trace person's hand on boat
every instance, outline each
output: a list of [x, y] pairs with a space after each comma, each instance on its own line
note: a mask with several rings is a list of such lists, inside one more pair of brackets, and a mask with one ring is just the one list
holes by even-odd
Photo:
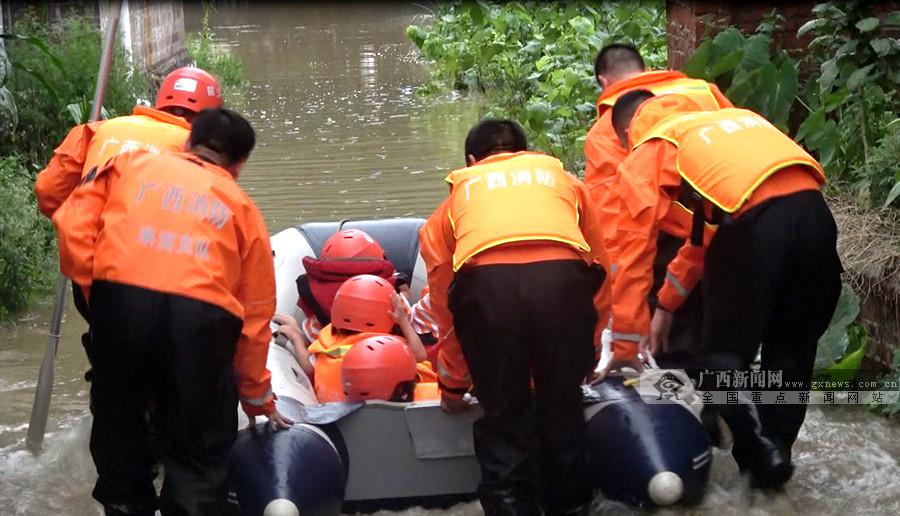
[[669, 351], [669, 337], [673, 322], [673, 313], [667, 310], [657, 307], [652, 318], [650, 334], [650, 353], [655, 355], [661, 349], [664, 354]]
[[[645, 368], [645, 364], [642, 357], [643, 353], [638, 353], [635, 357], [628, 359], [624, 359], [614, 356], [609, 361], [605, 367], [595, 373], [589, 383], [593, 384], [603, 380], [613, 371], [620, 371], [628, 367], [638, 373], [642, 372]], [[644, 337], [639, 344], [639, 350], [646, 350], [649, 346], [649, 338]]]
[[269, 426], [271, 430], [276, 431], [289, 428], [294, 424], [294, 421], [287, 417], [283, 415], [276, 409], [272, 413], [267, 415], [268, 421]]
[[[279, 413], [276, 408], [272, 413], [266, 415], [270, 430], [275, 431], [290, 428], [294, 423], [294, 421], [287, 417]], [[253, 429], [256, 424], [256, 417], [245, 412], [249, 421], [247, 429]]]
[[442, 391], [441, 394], [441, 408], [445, 413], [452, 414], [457, 414], [465, 412], [471, 409], [472, 405], [466, 400], [464, 396]]

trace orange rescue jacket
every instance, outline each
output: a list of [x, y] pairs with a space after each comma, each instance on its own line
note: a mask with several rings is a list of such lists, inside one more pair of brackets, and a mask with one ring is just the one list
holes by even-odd
[[75, 188], [81, 180], [92, 169], [103, 164], [116, 154], [141, 149], [157, 153], [183, 151], [189, 135], [190, 125], [185, 119], [148, 107], [136, 106], [132, 115], [119, 117], [110, 120], [79, 125], [72, 129], [61, 144], [55, 149], [54, 154], [47, 166], [37, 176], [35, 187], [39, 208], [49, 218]]
[[590, 248], [578, 225], [580, 201], [576, 185], [557, 159], [543, 154], [527, 152], [521, 152], [511, 156], [491, 156], [474, 165], [453, 171], [445, 179], [451, 185], [449, 217], [456, 243], [453, 258], [453, 271], [457, 271], [472, 257], [490, 248], [506, 243], [541, 240], [561, 242], [583, 252], [589, 252]]
[[[652, 281], [652, 266], [657, 232], [668, 219], [688, 213], [692, 216], [692, 207], [678, 201], [683, 182], [702, 196], [707, 221], [716, 209], [736, 218], [766, 200], [800, 191], [818, 188], [825, 178], [820, 165], [798, 145], [759, 115], [747, 110], [731, 108], [719, 110], [671, 114], [646, 129], [633, 130], [642, 126], [641, 116], [652, 116], [652, 106], [642, 115], [649, 102], [663, 102], [663, 98], [651, 100], [639, 110], [630, 128], [637, 146], [621, 166], [617, 186], [623, 208], [618, 221], [617, 244], [619, 251], [619, 270], [613, 286], [613, 349], [618, 358], [631, 358], [637, 351], [637, 343], [649, 334], [650, 316], [646, 300]], [[664, 284], [658, 296], [660, 308], [672, 311], [678, 308], [701, 277], [705, 247], [686, 242], [669, 266]], [[681, 222], [671, 225], [675, 236], [689, 238], [691, 228]], [[712, 238], [707, 231], [705, 245]]]
[[[350, 349], [359, 342], [367, 338], [379, 335], [378, 333], [363, 333], [345, 334], [334, 331], [332, 324], [327, 324], [320, 332], [316, 340], [309, 346], [308, 350], [315, 358], [313, 383], [317, 397], [320, 403], [345, 401], [341, 376], [341, 366], [343, 358]], [[438, 398], [437, 391], [437, 378], [435, 373], [428, 362], [417, 363], [417, 381], [414, 391], [414, 401], [430, 401]]]
[[[618, 197], [613, 190], [616, 169], [629, 152], [620, 145], [612, 123], [612, 108], [618, 98], [625, 93], [640, 89], [648, 89], [656, 95], [677, 93], [689, 97], [704, 109], [713, 110], [722, 107], [732, 107], [731, 103], [720, 91], [716, 85], [701, 80], [689, 78], [680, 72], [665, 70], [644, 72], [616, 83], [603, 91], [597, 102], [597, 118], [587, 135], [584, 146], [586, 162], [585, 181], [598, 210], [605, 221], [615, 220], [619, 210]], [[611, 223], [604, 223], [604, 236], [611, 259], [615, 262], [615, 225]]]
[[248, 413], [263, 414], [275, 410], [269, 375], [265, 364], [271, 334], [269, 324], [275, 309], [274, 267], [268, 233], [260, 212], [229, 172], [192, 154], [155, 154], [143, 150], [118, 155], [98, 171], [89, 173], [52, 217], [58, 233], [61, 269], [76, 283], [86, 288], [95, 278], [197, 299], [223, 308], [244, 321], [235, 357], [241, 400]]
[[[563, 169], [559, 161], [549, 156], [530, 152], [493, 154], [472, 166], [449, 173], [447, 180], [451, 185], [451, 193], [432, 215], [420, 231], [420, 251], [427, 267], [431, 313], [445, 341], [438, 354], [437, 373], [444, 391], [461, 394], [471, 387], [468, 370], [452, 326], [452, 320], [447, 304], [447, 293], [455, 272], [464, 265], [474, 266], [491, 263], [524, 263], [556, 259], [584, 259], [587, 263], [599, 265], [609, 274], [609, 264], [604, 247], [599, 218], [593, 208], [585, 185]], [[604, 328], [608, 319], [610, 283], [605, 281], [603, 287], [594, 301], [599, 314], [598, 328]]]
[[345, 401], [341, 377], [341, 365], [344, 355], [357, 343], [366, 338], [379, 335], [375, 333], [338, 333], [330, 323], [322, 328], [314, 342], [309, 346], [308, 351], [315, 358], [313, 383], [317, 397], [320, 403]]

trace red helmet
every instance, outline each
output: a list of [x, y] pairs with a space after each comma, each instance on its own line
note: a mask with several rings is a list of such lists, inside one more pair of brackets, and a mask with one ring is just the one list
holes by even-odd
[[369, 337], [358, 342], [344, 355], [341, 367], [341, 379], [344, 393], [349, 401], [375, 400], [410, 401], [417, 375], [415, 360], [402, 338], [391, 335]]
[[201, 69], [193, 67], [182, 67], [173, 71], [166, 76], [161, 85], [156, 100], [156, 108], [161, 109], [165, 107], [180, 107], [198, 113], [207, 108], [220, 108], [222, 104], [221, 92], [217, 80], [209, 73]]
[[325, 241], [320, 254], [320, 259], [349, 259], [353, 258], [372, 259], [385, 259], [385, 253], [379, 244], [367, 233], [363, 231], [355, 229], [340, 230]]
[[392, 296], [394, 289], [390, 282], [378, 276], [367, 274], [361, 274], [353, 277], [344, 282], [336, 293], [332, 305], [331, 317], [332, 323], [335, 328], [360, 332], [368, 332], [389, 333], [394, 324], [390, 314], [392, 307]]

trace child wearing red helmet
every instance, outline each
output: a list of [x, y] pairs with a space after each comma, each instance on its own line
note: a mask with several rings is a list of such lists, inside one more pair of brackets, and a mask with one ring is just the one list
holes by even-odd
[[421, 401], [434, 401], [439, 399], [439, 393], [436, 374], [429, 366], [423, 363], [417, 364], [410, 349], [402, 338], [391, 335], [366, 337], [350, 349], [345, 355], [341, 364], [341, 379], [344, 394], [349, 401], [381, 400], [398, 402]]
[[417, 363], [427, 361], [427, 353], [411, 324], [407, 304], [389, 281], [374, 275], [363, 274], [350, 278], [337, 290], [331, 310], [331, 323], [323, 327], [318, 336], [308, 349], [308, 358], [303, 361], [302, 352], [298, 358], [301, 366], [308, 374], [312, 372], [315, 391], [320, 402], [343, 401], [345, 397], [340, 375], [342, 359], [354, 346], [370, 337], [386, 336], [395, 333], [403, 335], [411, 355]]
[[303, 262], [306, 273], [299, 276], [296, 281], [299, 296], [298, 305], [306, 316], [302, 326], [303, 334], [308, 344], [314, 341], [323, 327], [331, 322], [332, 304], [336, 293], [346, 280], [356, 275], [367, 274], [375, 275], [395, 284], [395, 269], [378, 242], [367, 233], [356, 229], [345, 229], [337, 232], [324, 243], [318, 258], [304, 257]]

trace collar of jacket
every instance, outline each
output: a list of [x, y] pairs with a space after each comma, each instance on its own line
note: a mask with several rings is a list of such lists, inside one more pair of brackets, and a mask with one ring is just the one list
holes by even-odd
[[183, 118], [157, 109], [145, 106], [135, 106], [133, 110], [132, 114], [138, 116], [145, 116], [156, 119], [156, 120], [178, 126], [190, 130], [192, 125], [187, 120]]

